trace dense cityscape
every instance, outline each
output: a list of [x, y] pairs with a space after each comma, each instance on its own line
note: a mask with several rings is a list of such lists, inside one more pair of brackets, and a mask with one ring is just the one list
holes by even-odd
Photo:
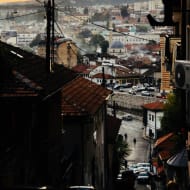
[[0, 102], [1, 108], [0, 157], [0, 189], [10, 190], [23, 189], [35, 190], [40, 189], [63, 190], [69, 189], [82, 190], [124, 190], [188, 190], [190, 181], [189, 154], [190, 97], [189, 88], [190, 84], [189, 37], [189, 28], [190, 20], [188, 10], [190, 6], [188, 0], [165, 1], [157, 0], [100, 1], [86, 0], [58, 1], [50, 0], [44, 1], [36, 0], [23, 2], [7, 3], [0, 2]]

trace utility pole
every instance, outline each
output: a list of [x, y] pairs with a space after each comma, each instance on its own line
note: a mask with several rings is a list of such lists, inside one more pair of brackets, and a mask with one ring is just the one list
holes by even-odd
[[47, 24], [46, 33], [47, 37], [46, 40], [46, 67], [48, 72], [52, 72], [54, 61], [54, 26], [55, 16], [54, 9], [55, 5], [54, 0], [48, 0], [47, 4], [46, 2], [45, 5], [46, 10]]

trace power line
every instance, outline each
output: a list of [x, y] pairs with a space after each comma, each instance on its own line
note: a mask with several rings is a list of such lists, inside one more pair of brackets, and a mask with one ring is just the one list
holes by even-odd
[[[122, 35], [131, 37], [147, 41], [157, 43], [155, 40], [152, 40], [141, 37], [136, 36], [128, 34], [129, 33], [120, 32], [116, 30], [107, 28], [107, 27], [93, 23], [94, 22], [90, 22], [90, 24], [91, 24], [104, 29], [108, 31], [112, 31], [112, 32], [121, 34]], [[67, 13], [61, 10], [57, 9], [58, 11], [63, 12], [68, 15], [73, 17], [79, 20], [81, 20], [85, 22], [86, 22], [86, 20], [79, 18], [69, 13]]]

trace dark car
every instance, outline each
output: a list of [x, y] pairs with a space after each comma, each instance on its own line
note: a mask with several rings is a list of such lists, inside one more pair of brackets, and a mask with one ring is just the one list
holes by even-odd
[[137, 177], [137, 183], [138, 183], [141, 184], [139, 183], [144, 184], [148, 184], [149, 183], [149, 179], [150, 177], [147, 171], [142, 171], [141, 173], [140, 171]]
[[128, 114], [128, 115], [122, 117], [123, 120], [128, 121], [132, 121], [133, 119], [132, 115]]
[[124, 190], [128, 189], [133, 190], [135, 190], [135, 179], [136, 177], [132, 170], [127, 170], [118, 175], [117, 180], [116, 178], [115, 189]]
[[16, 186], [1, 187], [0, 188], [2, 190], [44, 190], [42, 189], [49, 190], [55, 190], [55, 188], [50, 186], [34, 186], [20, 185], [14, 185]]

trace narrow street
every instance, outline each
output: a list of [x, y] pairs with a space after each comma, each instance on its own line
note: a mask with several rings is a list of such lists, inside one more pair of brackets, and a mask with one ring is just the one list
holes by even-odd
[[[119, 132], [120, 135], [121, 133], [124, 137], [124, 134], [127, 134], [127, 141], [131, 150], [131, 151], [130, 155], [126, 157], [126, 159], [128, 162], [128, 164], [133, 163], [144, 162], [148, 162], [149, 158], [149, 154], [150, 146], [149, 142], [143, 137], [143, 127], [142, 118], [137, 116], [133, 115], [133, 120], [131, 121], [126, 121], [122, 120], [122, 123]], [[138, 190], [145, 190], [150, 189], [149, 185], [140, 185], [136, 183], [135, 185], [135, 189]], [[117, 112], [117, 117], [121, 119], [122, 117], [123, 116], [127, 114], [128, 113], [121, 112]], [[133, 142], [133, 139], [136, 138], [136, 143]]]

